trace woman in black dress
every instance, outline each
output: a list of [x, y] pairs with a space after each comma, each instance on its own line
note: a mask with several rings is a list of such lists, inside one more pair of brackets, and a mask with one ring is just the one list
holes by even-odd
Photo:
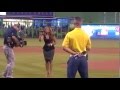
[[47, 77], [51, 77], [52, 73], [52, 63], [54, 55], [55, 50], [55, 46], [54, 45], [56, 44], [56, 40], [52, 30], [51, 27], [45, 27], [42, 34], [41, 32], [39, 36], [39, 41], [41, 41], [43, 39], [45, 43], [43, 47], [43, 52], [46, 64]]

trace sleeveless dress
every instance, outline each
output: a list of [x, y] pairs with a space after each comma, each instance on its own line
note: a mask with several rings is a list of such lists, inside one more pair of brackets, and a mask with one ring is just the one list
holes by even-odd
[[50, 46], [47, 45], [53, 42], [51, 38], [48, 37], [48, 39], [45, 34], [44, 36], [44, 41], [45, 43], [43, 47], [43, 52], [45, 60], [53, 61], [51, 60], [53, 60], [55, 48], [54, 45]]

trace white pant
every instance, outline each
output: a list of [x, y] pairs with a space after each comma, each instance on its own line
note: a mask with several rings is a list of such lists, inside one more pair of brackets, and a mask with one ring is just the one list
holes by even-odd
[[4, 44], [3, 48], [5, 56], [6, 56], [7, 62], [6, 68], [3, 76], [4, 76], [5, 78], [12, 77], [12, 74], [15, 62], [13, 61], [15, 61], [15, 57], [13, 49], [5, 45]]

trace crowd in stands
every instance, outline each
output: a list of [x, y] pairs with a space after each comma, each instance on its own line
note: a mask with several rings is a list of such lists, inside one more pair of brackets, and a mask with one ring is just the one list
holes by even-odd
[[[27, 38], [37, 38], [39, 36], [39, 32], [43, 30], [44, 27], [35, 27], [31, 26], [26, 28], [24, 25], [20, 25], [20, 29], [26, 34]], [[61, 27], [63, 28], [59, 27], [52, 27], [54, 34], [55, 32], [56, 37], [59, 37], [59, 36], [58, 35], [66, 33], [67, 31], [68, 33], [68, 28], [66, 27]], [[0, 37], [3, 37], [5, 31], [13, 25], [8, 25], [8, 27], [5, 27], [5, 25], [1, 25], [0, 28]], [[61, 37], [60, 35], [60, 38], [62, 38], [62, 36], [64, 36], [63, 34]]]

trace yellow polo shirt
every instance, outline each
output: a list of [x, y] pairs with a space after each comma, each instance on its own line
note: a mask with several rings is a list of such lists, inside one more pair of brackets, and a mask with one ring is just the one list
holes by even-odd
[[88, 48], [90, 49], [91, 47], [91, 42], [90, 38], [84, 30], [80, 28], [75, 28], [74, 30], [67, 33], [67, 35], [66, 35], [64, 40], [62, 44], [63, 47], [67, 47], [76, 52], [80, 52], [80, 53], [87, 50], [85, 49]]

